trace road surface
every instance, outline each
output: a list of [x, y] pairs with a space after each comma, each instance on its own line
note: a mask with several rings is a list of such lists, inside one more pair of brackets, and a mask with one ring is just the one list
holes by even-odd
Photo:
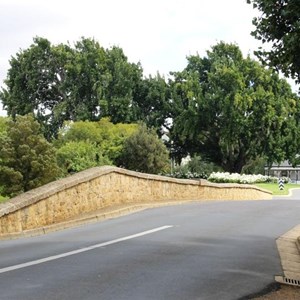
[[53, 233], [37, 237], [6, 241], [0, 241], [0, 299], [7, 300], [80, 300], [96, 299], [107, 300], [146, 300], [235, 299], [252, 299], [249, 295], [253, 295], [260, 292], [274, 282], [274, 275], [282, 274], [279, 257], [275, 243], [275, 239], [300, 223], [300, 202], [299, 191], [295, 191], [293, 197], [266, 201], [201, 202], [150, 209], [118, 218]]

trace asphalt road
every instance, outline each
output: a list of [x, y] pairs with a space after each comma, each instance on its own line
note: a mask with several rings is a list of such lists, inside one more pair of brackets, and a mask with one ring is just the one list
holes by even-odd
[[300, 203], [299, 190], [292, 198], [278, 199], [269, 201], [206, 202], [150, 209], [123, 217], [53, 233], [43, 236], [7, 241], [0, 241], [0, 300], [69, 300], [86, 300], [90, 299], [113, 300], [123, 299], [138, 300], [149, 299], [154, 300], [225, 299], [251, 299], [250, 295], [258, 293], [274, 282], [274, 275], [282, 274], [279, 257], [275, 243], [275, 239], [300, 223]]

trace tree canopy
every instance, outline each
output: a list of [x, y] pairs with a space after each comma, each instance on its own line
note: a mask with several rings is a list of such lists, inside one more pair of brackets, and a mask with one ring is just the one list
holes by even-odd
[[50, 143], [46, 141], [40, 131], [40, 127], [37, 121], [35, 121], [32, 115], [28, 115], [24, 116], [17, 116], [15, 121], [9, 120], [7, 124], [7, 135], [0, 135], [0, 186], [3, 186], [2, 195], [13, 196], [44, 184], [56, 179], [60, 172], [56, 162], [56, 156], [54, 148]]
[[6, 134], [7, 128], [8, 118], [6, 117], [1, 117], [0, 115], [0, 135], [2, 134]]
[[159, 73], [155, 76], [149, 76], [149, 78], [145, 78], [139, 82], [139, 86], [137, 87], [136, 92], [135, 98], [137, 103], [136, 109], [137, 119], [145, 123], [149, 128], [153, 127], [157, 129], [159, 134], [161, 135], [160, 129], [164, 128], [168, 130], [170, 129], [170, 125], [168, 122], [168, 118], [172, 117], [172, 107], [171, 96], [169, 86], [164, 77], [162, 77]]
[[[58, 151], [60, 165], [65, 169], [72, 172], [91, 166], [109, 163], [125, 166], [132, 169], [153, 172], [163, 169], [147, 151], [156, 151], [165, 161], [165, 150], [155, 138], [154, 129], [160, 138], [166, 132], [170, 140], [164, 142], [170, 150], [170, 156], [178, 162], [187, 155], [200, 155], [203, 161], [213, 163], [230, 172], [240, 172], [242, 168], [259, 158], [266, 158], [269, 164], [287, 159], [295, 163], [298, 151], [300, 112], [299, 100], [286, 81], [280, 78], [277, 73], [249, 57], [244, 58], [238, 45], [221, 42], [211, 48], [205, 56], [193, 55], [187, 57], [187, 66], [182, 71], [171, 72], [168, 80], [158, 74], [144, 79], [140, 63], [130, 63], [121, 48], [114, 46], [109, 49], [105, 49], [93, 39], [82, 38], [72, 46], [68, 44], [53, 45], [46, 39], [37, 37], [29, 48], [18, 52], [10, 61], [10, 65], [5, 84], [0, 93], [0, 98], [14, 123], [20, 115], [32, 113], [40, 125], [42, 131], [47, 140], [53, 142]], [[266, 63], [279, 66], [286, 74], [297, 75], [297, 60], [283, 48], [280, 64], [271, 59], [271, 52], [276, 60], [275, 48], [267, 55], [264, 51], [260, 53]], [[0, 137], [10, 139], [5, 123], [0, 118]], [[261, 9], [272, 8], [270, 1], [250, 0], [255, 5], [261, 4]], [[136, 133], [138, 121], [143, 121], [150, 130], [145, 128], [139, 130], [140, 137]], [[281, 1], [282, 9], [286, 13], [288, 7], [294, 1]], [[144, 162], [133, 143], [143, 145], [144, 149], [140, 150], [144, 157]], [[257, 37], [263, 32], [257, 19]], [[290, 32], [284, 38], [296, 36]], [[267, 27], [267, 21], [260, 20]], [[295, 46], [291, 38], [291, 48]], [[273, 41], [270, 37], [264, 41]]]
[[282, 161], [287, 155], [286, 151], [287, 139], [295, 129], [293, 116], [297, 113], [297, 97], [291, 92], [291, 88], [285, 80], [279, 78], [277, 74], [264, 68], [257, 62], [248, 57], [244, 59], [238, 46], [221, 42], [211, 48], [203, 58], [198, 55], [188, 57], [188, 66], [181, 72], [174, 73], [174, 78], [171, 84], [174, 102], [181, 103], [181, 112], [175, 117], [173, 134], [184, 149], [191, 154], [198, 153], [205, 159], [221, 166], [224, 170], [232, 172], [240, 172], [245, 164], [258, 156], [266, 156], [269, 162]]
[[57, 157], [58, 165], [67, 173], [75, 173], [92, 167], [106, 165], [111, 165], [111, 161], [106, 157], [104, 157], [102, 153], [101, 148], [97, 147], [97, 145], [88, 141], [69, 141], [58, 149], [57, 153]]
[[157, 136], [156, 132], [152, 129], [147, 128], [144, 124], [141, 124], [137, 132], [132, 135], [126, 139], [124, 145], [119, 161], [120, 165], [131, 170], [148, 173], [155, 174], [162, 172], [167, 171], [169, 167], [169, 154], [167, 149], [163, 142]]
[[135, 111], [138, 102], [134, 98], [135, 90], [142, 78], [142, 69], [140, 64], [129, 63], [121, 48], [115, 46], [110, 49], [105, 49], [92, 39], [83, 38], [72, 46], [63, 44], [53, 45], [46, 39], [37, 37], [29, 48], [18, 52], [10, 61], [10, 67], [5, 82], [6, 86], [0, 93], [0, 98], [9, 116], [23, 115], [33, 113], [41, 125], [45, 136], [48, 140], [57, 137], [58, 131], [66, 120], [78, 121], [83, 120], [95, 121], [108, 115], [114, 123], [121, 122], [131, 122], [137, 119]]
[[300, 82], [300, 59], [299, 55], [300, 51], [300, 21], [300, 2], [297, 0], [247, 0], [248, 3], [252, 3], [254, 8], [257, 8], [261, 14], [259, 17], [254, 18], [253, 23], [257, 28], [251, 33], [254, 37], [271, 46], [271, 50], [263, 50], [262, 47], [256, 52], [257, 56], [266, 64], [282, 71], [286, 77], [290, 77], [295, 78], [298, 83]]
[[63, 169], [65, 173], [74, 173], [94, 166], [111, 165], [111, 164], [118, 165], [118, 161], [127, 138], [128, 138], [137, 131], [138, 125], [133, 123], [131, 124], [126, 124], [120, 123], [114, 124], [107, 118], [103, 118], [98, 121], [88, 121], [66, 122], [59, 132], [58, 138], [54, 143], [57, 149], [58, 164]]

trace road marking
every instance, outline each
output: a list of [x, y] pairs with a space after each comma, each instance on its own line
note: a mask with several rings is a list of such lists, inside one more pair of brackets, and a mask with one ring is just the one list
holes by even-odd
[[0, 273], [3, 273], [19, 269], [24, 268], [31, 266], [36, 265], [54, 260], [73, 255], [81, 253], [92, 250], [98, 248], [104, 247], [110, 245], [124, 241], [136, 238], [153, 233], [167, 229], [173, 227], [173, 225], [167, 225], [165, 226], [164, 226], [145, 231], [139, 233], [116, 239], [106, 242], [94, 245], [76, 250], [44, 258], [12, 266], [7, 267], [0, 269]]

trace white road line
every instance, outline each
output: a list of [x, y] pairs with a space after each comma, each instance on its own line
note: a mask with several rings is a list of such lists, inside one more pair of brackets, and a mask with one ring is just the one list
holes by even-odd
[[116, 239], [106, 242], [94, 245], [76, 250], [44, 258], [12, 266], [7, 267], [0, 269], [0, 273], [3, 273], [27, 267], [43, 263], [54, 260], [73, 255], [99, 248], [117, 243], [128, 240], [136, 238], [153, 233], [173, 227], [173, 225], [167, 225], [165, 226], [164, 226], [145, 231], [139, 233]]

